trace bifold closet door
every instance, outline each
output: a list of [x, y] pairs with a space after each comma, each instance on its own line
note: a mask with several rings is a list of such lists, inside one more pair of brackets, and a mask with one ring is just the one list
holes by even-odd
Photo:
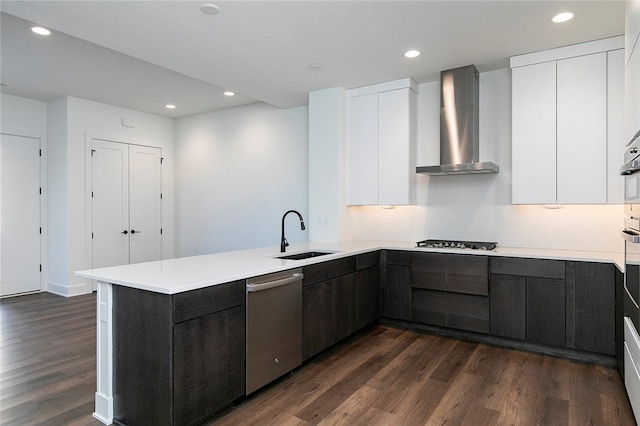
[[92, 142], [92, 218], [93, 268], [157, 260], [161, 259], [161, 149], [95, 139]]

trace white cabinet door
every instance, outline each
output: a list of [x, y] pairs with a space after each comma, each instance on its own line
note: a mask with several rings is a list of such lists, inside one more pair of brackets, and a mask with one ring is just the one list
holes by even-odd
[[620, 176], [619, 169], [623, 162], [624, 154], [624, 148], [626, 143], [624, 127], [624, 49], [607, 52], [607, 169], [607, 203], [612, 204], [620, 204], [624, 203], [624, 179]]
[[640, 0], [632, 0], [627, 2], [627, 32], [625, 35], [625, 50], [627, 55], [629, 55], [625, 70], [625, 143], [629, 141], [640, 129]]
[[364, 95], [348, 98], [346, 102], [347, 110], [347, 205], [363, 205], [378, 204], [378, 93]]
[[588, 55], [557, 61], [557, 202], [561, 204], [607, 203], [607, 171], [606, 166], [607, 146], [607, 63], [606, 52]]
[[405, 205], [411, 203], [411, 180], [415, 173], [415, 168], [411, 164], [412, 153], [411, 138], [411, 90], [408, 88], [379, 93], [379, 161], [378, 166], [379, 174], [378, 189], [379, 193], [378, 203], [384, 205]]
[[556, 201], [556, 62], [546, 62], [512, 69], [512, 195], [512, 204], [550, 204]]
[[0, 218], [1, 222], [0, 257], [0, 296], [36, 291], [41, 289], [41, 276], [40, 267], [41, 262], [40, 205], [40, 139], [19, 136], [0, 134]]
[[92, 142], [92, 236], [92, 267], [95, 268], [150, 261], [161, 259], [161, 149], [95, 139]]
[[372, 93], [347, 98], [347, 205], [406, 205], [412, 203], [413, 182], [415, 174], [415, 167], [412, 163], [414, 152], [413, 114], [416, 100], [415, 93], [409, 87]]

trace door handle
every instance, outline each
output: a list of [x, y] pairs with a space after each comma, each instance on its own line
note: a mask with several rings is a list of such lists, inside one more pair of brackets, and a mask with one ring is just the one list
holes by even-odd
[[141, 233], [141, 231], [137, 231], [132, 229], [131, 232], [131, 234], [134, 234], [139, 233], [137, 234]]
[[122, 234], [126, 235], [129, 233], [127, 232], [129, 231], [125, 230], [121, 232]]

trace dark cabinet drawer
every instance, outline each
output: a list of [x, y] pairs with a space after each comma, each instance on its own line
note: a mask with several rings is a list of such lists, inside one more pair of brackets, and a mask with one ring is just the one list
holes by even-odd
[[536, 259], [526, 258], [491, 257], [491, 274], [497, 274], [512, 275], [519, 276], [558, 279], [565, 279], [566, 270], [565, 261], [559, 260]]
[[362, 254], [356, 256], [356, 268], [358, 271], [370, 268], [378, 265], [379, 263], [380, 251]]
[[303, 281], [303, 287], [311, 285], [355, 272], [356, 268], [356, 256], [351, 256], [349, 257], [333, 260], [310, 265], [303, 268], [303, 272], [304, 276]]
[[487, 296], [489, 293], [488, 256], [466, 255], [435, 254], [427, 253], [413, 253], [411, 267], [411, 285], [415, 288]]
[[244, 280], [240, 280], [232, 282], [190, 291], [174, 295], [173, 301], [174, 307], [174, 322], [175, 324], [237, 306], [245, 304], [245, 284]]
[[428, 290], [414, 288], [412, 292], [412, 320], [421, 323], [483, 333], [489, 333], [490, 329], [489, 320], [489, 299], [483, 296], [479, 296]]

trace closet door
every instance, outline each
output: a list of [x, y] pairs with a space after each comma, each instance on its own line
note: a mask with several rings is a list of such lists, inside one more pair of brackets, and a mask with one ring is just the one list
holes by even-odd
[[40, 255], [41, 251], [40, 216], [40, 139], [36, 138], [2, 134], [0, 141], [0, 222], [1, 229], [0, 250], [0, 296], [36, 291], [41, 289]]
[[161, 149], [117, 142], [92, 139], [92, 214], [93, 268], [103, 267], [157, 260], [161, 259]]
[[130, 236], [130, 263], [148, 262], [161, 259], [161, 149], [134, 145], [129, 145], [129, 214]]
[[127, 264], [129, 263], [129, 145], [122, 143], [93, 139], [91, 160], [92, 174], [92, 267], [97, 268]]

